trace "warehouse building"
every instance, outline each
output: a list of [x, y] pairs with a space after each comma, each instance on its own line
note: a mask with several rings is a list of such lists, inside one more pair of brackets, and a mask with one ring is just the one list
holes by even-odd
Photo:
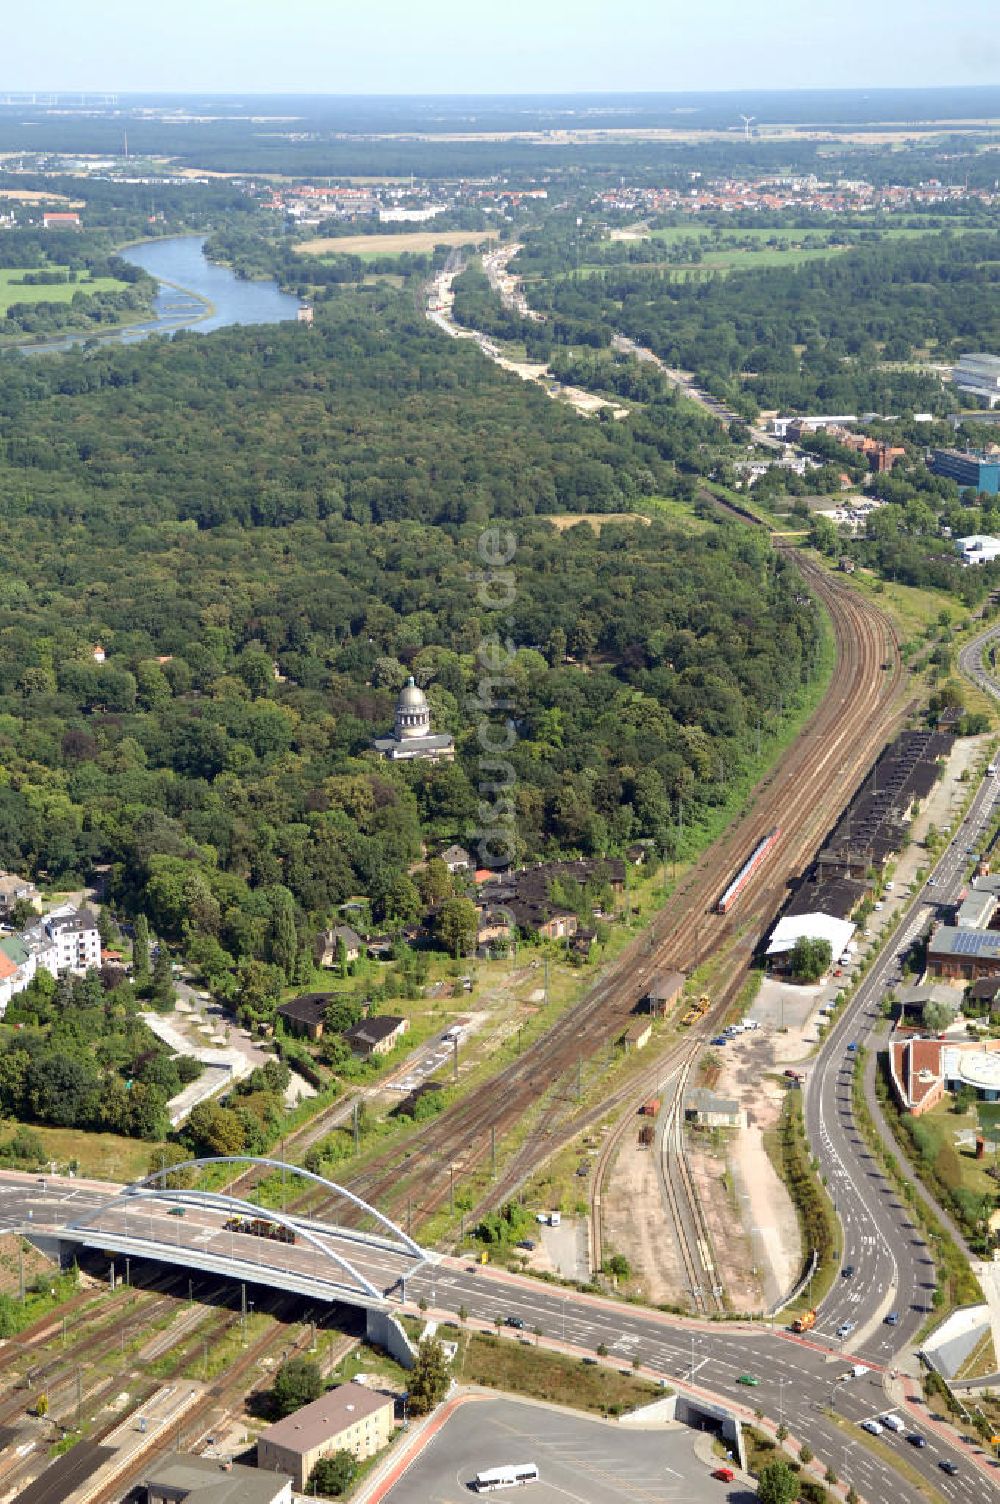
[[971, 396], [993, 408], [1000, 402], [1000, 356], [978, 353], [966, 353], [961, 355], [953, 376], [954, 384], [958, 390]]
[[943, 925], [933, 933], [928, 943], [927, 956], [928, 971], [933, 975], [951, 980], [974, 982], [984, 978], [1000, 976], [1000, 932]]

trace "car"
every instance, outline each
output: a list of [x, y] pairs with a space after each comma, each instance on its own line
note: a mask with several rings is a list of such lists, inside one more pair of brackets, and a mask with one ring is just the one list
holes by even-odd
[[881, 901], [876, 901], [873, 906], [874, 910], [877, 912], [881, 912], [884, 908], [884, 903]]
[[755, 1376], [749, 1373], [743, 1373], [738, 1378], [736, 1382], [741, 1385], [749, 1387], [757, 1387], [759, 1384], [759, 1379]]
[[917, 1448], [923, 1448], [927, 1446], [926, 1438], [920, 1433], [914, 1432], [907, 1435], [907, 1440], [909, 1444]]
[[515, 1246], [520, 1249], [532, 1251], [536, 1248], [536, 1242], [529, 1238], [525, 1238], [518, 1241]]
[[852, 1053], [857, 1051], [858, 1046], [856, 1041], [850, 1041], [847, 1046], [847, 1051]]
[[958, 1474], [959, 1468], [957, 1464], [949, 1459], [945, 1458], [940, 1460], [938, 1465], [941, 1470], [950, 1476], [954, 1476]]
[[877, 1436], [882, 1434], [883, 1428], [881, 1422], [873, 1418], [865, 1420], [861, 1424], [861, 1428], [870, 1434]]
[[843, 1279], [849, 1279], [853, 1277], [856, 1271], [856, 1267], [852, 1264], [846, 1264], [841, 1271]]
[[891, 1326], [897, 1326], [900, 1320], [899, 1313], [895, 1311], [891, 1311], [884, 1319], [884, 1324]]
[[933, 877], [927, 878], [927, 886], [932, 887], [937, 886], [937, 879]]
[[853, 1332], [856, 1324], [852, 1321], [845, 1321], [837, 1328], [837, 1336], [840, 1340], [844, 1340]]
[[735, 1481], [735, 1473], [733, 1469], [724, 1465], [712, 1471], [711, 1478], [728, 1483]]
[[711, 1043], [712, 1045], [717, 1047], [726, 1045], [729, 1042], [727, 1036], [723, 1035], [719, 1035], [712, 1038]]
[[526, 1325], [525, 1321], [519, 1316], [512, 1315], [505, 1318], [505, 1322], [506, 1326], [520, 1330], [525, 1329]]
[[177, 1217], [185, 1217], [185, 1208], [180, 1206], [169, 1207], [168, 1214]]

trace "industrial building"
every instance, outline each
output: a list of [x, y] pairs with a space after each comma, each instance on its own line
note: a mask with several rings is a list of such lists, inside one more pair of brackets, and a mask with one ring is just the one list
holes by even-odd
[[1000, 453], [983, 451], [936, 448], [931, 451], [930, 468], [934, 474], [954, 480], [960, 488], [996, 495], [1000, 492]]
[[152, 1465], [143, 1480], [146, 1504], [292, 1504], [292, 1479], [275, 1472], [261, 1473], [258, 1469], [226, 1461], [220, 1461], [197, 1455], [174, 1452]]
[[994, 562], [1000, 555], [1000, 538], [990, 535], [970, 535], [955, 540], [955, 547], [962, 559], [963, 564], [968, 566]]
[[1000, 402], [1000, 356], [985, 354], [967, 353], [961, 355], [953, 377], [956, 388], [993, 408]]
[[707, 1088], [696, 1087], [688, 1090], [684, 1099], [685, 1120], [695, 1126], [743, 1129], [747, 1126], [746, 1114], [737, 1100], [720, 1097]]
[[927, 967], [931, 974], [946, 979], [971, 982], [990, 977], [1000, 976], [1000, 931], [961, 928], [957, 926], [942, 926], [933, 933], [928, 943], [927, 954]]

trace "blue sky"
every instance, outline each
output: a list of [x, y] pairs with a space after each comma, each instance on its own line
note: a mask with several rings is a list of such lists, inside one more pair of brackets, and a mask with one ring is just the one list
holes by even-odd
[[42, 7], [18, 6], [6, 18], [0, 65], [0, 88], [261, 92], [375, 93], [549, 92], [985, 84], [1000, 83], [1000, 0], [692, 0], [397, 0], [165, 0], [148, 7], [131, 0], [46, 0]]

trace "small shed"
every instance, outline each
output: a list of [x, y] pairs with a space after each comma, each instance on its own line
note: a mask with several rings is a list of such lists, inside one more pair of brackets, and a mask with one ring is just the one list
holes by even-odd
[[652, 1024], [649, 1018], [637, 1018], [626, 1030], [623, 1037], [623, 1041], [626, 1052], [630, 1052], [632, 1049], [639, 1050], [645, 1047], [651, 1039], [652, 1031]]
[[685, 1120], [701, 1127], [746, 1128], [746, 1114], [735, 1099], [724, 1098], [705, 1088], [692, 1088], [685, 1095]]

